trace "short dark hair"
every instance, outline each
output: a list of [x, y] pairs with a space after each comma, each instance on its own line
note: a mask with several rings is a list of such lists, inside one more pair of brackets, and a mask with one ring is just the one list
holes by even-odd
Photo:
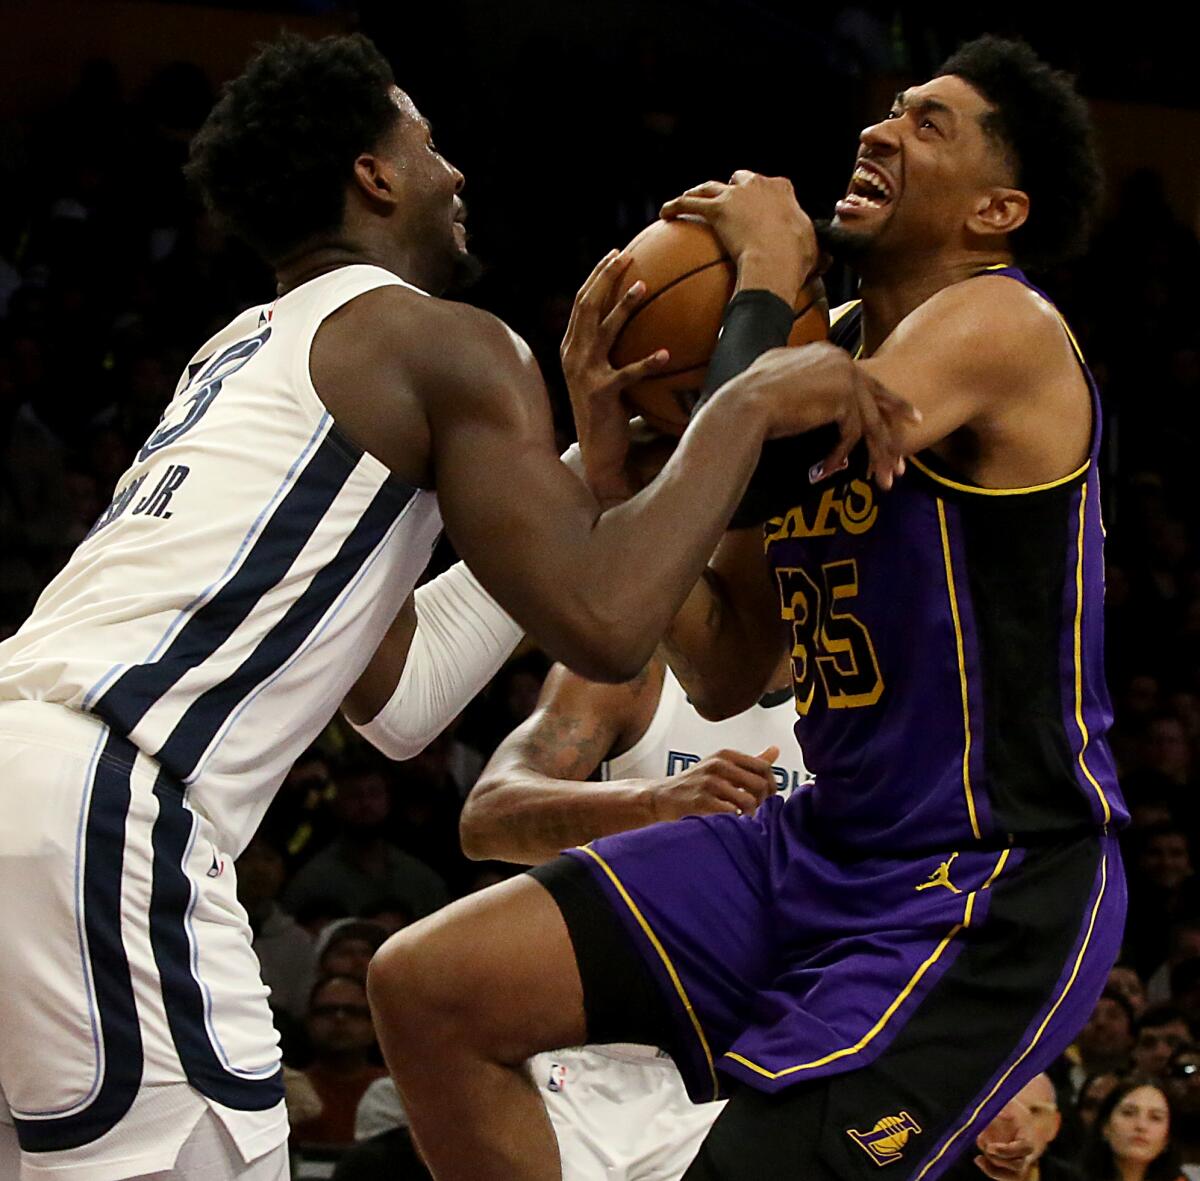
[[1103, 175], [1087, 104], [1074, 87], [1073, 78], [1041, 61], [1026, 42], [986, 35], [963, 45], [939, 67], [935, 76], [954, 75], [963, 78], [995, 108], [982, 119], [984, 130], [1000, 144], [1011, 164], [1017, 186], [1030, 196], [1028, 221], [1010, 236], [1014, 256], [1020, 264], [1045, 268], [1083, 252], [1095, 223], [1103, 197]]
[[327, 37], [314, 41], [287, 32], [261, 47], [240, 76], [225, 85], [219, 99], [192, 142], [185, 175], [196, 187], [220, 227], [246, 241], [269, 262], [277, 261], [308, 240], [336, 230], [344, 217], [345, 191], [356, 156], [376, 146], [401, 116], [389, 92], [394, 83], [391, 67], [372, 43], [360, 34]]
[[1119, 990], [1110, 986], [1106, 985], [1101, 994], [1099, 1000], [1111, 1000], [1121, 1009], [1126, 1017], [1130, 1033], [1134, 1031], [1136, 1023], [1135, 1013], [1129, 999]]
[[[1190, 1036], [1191, 1024], [1185, 1014], [1177, 1007], [1169, 1003], [1162, 1003], [1147, 1008], [1136, 1022], [1135, 1032], [1140, 1034], [1142, 1030], [1149, 1028], [1159, 1028], [1178, 1022], [1188, 1027]], [[1193, 961], [1183, 961], [1188, 964]]]

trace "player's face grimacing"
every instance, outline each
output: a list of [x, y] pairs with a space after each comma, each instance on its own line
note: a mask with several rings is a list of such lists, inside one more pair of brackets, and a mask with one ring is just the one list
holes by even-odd
[[1001, 147], [984, 129], [983, 118], [994, 108], [961, 77], [943, 76], [898, 94], [886, 118], [862, 131], [855, 166], [845, 196], [837, 203], [832, 226], [834, 242], [840, 241], [854, 254], [938, 248], [965, 234], [988, 230], [988, 210], [999, 195], [1013, 193], [1014, 179]]
[[420, 113], [406, 93], [394, 87], [391, 97], [402, 115], [381, 151], [394, 163], [403, 185], [404, 216], [399, 230], [406, 244], [421, 255], [421, 269], [425, 277], [422, 285], [433, 294], [440, 294], [450, 286], [463, 284], [478, 273], [478, 262], [467, 250], [466, 207], [460, 195], [465, 182], [463, 174], [439, 153], [433, 141], [430, 123]]

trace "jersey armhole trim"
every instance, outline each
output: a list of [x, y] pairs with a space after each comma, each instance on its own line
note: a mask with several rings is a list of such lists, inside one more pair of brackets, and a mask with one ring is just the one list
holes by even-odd
[[967, 494], [986, 496], [1009, 496], [1024, 495], [1052, 490], [1069, 484], [1081, 478], [1093, 464], [1090, 456], [1079, 468], [1065, 476], [1052, 481], [1036, 485], [1000, 488], [992, 488], [966, 484], [939, 474], [915, 456], [909, 456], [906, 460], [928, 478], [939, 484]]

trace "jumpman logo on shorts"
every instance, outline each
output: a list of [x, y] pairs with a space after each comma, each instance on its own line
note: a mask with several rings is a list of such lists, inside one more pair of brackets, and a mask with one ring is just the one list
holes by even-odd
[[916, 886], [917, 892], [940, 886], [944, 886], [956, 895], [963, 892], [951, 882], [949, 877], [950, 867], [959, 854], [955, 851], [947, 861], [941, 863], [925, 883]]

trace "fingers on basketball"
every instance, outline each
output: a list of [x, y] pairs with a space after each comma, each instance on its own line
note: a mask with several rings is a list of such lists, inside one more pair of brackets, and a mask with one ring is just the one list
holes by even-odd
[[[701, 220], [686, 218], [656, 222], [637, 236], [622, 252], [632, 260], [615, 287], [622, 293], [639, 279], [646, 283], [646, 292], [632, 307], [619, 311], [623, 319], [613, 338], [609, 361], [617, 371], [646, 362], [640, 374], [631, 374], [623, 395], [632, 412], [643, 415], [658, 431], [681, 435], [699, 396], [727, 304], [734, 291], [737, 270], [711, 229]], [[801, 345], [827, 338], [828, 311], [819, 282], [806, 287], [798, 302], [797, 315], [788, 344]], [[692, 191], [722, 192], [729, 187], [711, 180]], [[668, 360], [657, 366], [649, 359], [660, 350], [667, 350]]]

